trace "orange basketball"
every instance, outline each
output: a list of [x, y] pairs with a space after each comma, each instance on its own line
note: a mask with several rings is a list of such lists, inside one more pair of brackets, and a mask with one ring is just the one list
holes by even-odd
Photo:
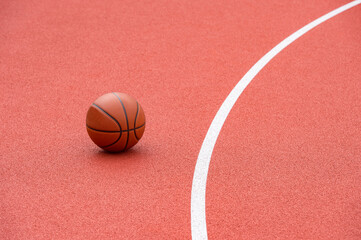
[[86, 122], [87, 132], [94, 143], [105, 150], [112, 152], [116, 152], [123, 151], [130, 148], [136, 144], [143, 135], [145, 128], [145, 117], [143, 109], [137, 101], [132, 97], [123, 93], [114, 92], [103, 95], [94, 101], [94, 102], [90, 107], [87, 113]]

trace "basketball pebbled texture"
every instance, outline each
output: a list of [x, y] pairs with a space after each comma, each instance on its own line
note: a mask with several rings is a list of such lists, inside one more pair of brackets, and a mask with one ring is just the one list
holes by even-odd
[[94, 143], [105, 150], [112, 152], [117, 152], [127, 150], [136, 144], [142, 138], [145, 128], [145, 117], [143, 109], [137, 101], [132, 97], [126, 94], [117, 92], [108, 93], [95, 100], [88, 110], [86, 120], [86, 126], [88, 134]]

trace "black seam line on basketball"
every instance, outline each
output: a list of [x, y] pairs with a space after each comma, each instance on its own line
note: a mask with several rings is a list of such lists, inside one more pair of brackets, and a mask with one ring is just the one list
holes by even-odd
[[107, 133], [112, 133], [127, 132], [134, 131], [141, 128], [145, 126], [145, 124], [142, 125], [133, 129], [118, 131], [111, 131], [103, 130], [95, 129], [87, 125], [85, 126], [88, 128], [94, 131], [102, 132]]
[[[118, 126], [120, 130], [122, 130], [121, 126], [117, 120], [112, 116], [100, 107], [94, 103], [93, 104], [93, 105], [102, 111], [114, 120]], [[116, 141], [110, 144], [105, 146], [100, 146], [103, 148], [109, 147], [117, 143], [121, 137], [122, 133], [123, 132], [120, 132], [119, 136], [116, 140]]]
[[113, 133], [119, 133], [123, 131], [116, 131], [102, 130], [95, 129], [87, 125], [86, 126], [86, 127], [92, 130], [100, 132]]
[[136, 130], [136, 122], [139, 110], [139, 105], [137, 101], [137, 110], [134, 122], [134, 133], [135, 137], [139, 142], [139, 138], [137, 137]]
[[[119, 96], [114, 92], [112, 93], [117, 97], [121, 104], [123, 108], [126, 119], [127, 124], [127, 128], [129, 131], [129, 126], [128, 119], [125, 107]], [[126, 143], [124, 148], [123, 151], [127, 148], [128, 143], [129, 139], [129, 133], [128, 131]]]

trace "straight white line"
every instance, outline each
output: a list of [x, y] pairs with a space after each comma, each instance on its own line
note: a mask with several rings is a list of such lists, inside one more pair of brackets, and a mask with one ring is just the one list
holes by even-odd
[[361, 3], [361, 0], [356, 0], [334, 10], [306, 25], [282, 41], [259, 60], [244, 76], [237, 84], [226, 98], [214, 118], [209, 128], [200, 150], [195, 168], [193, 179], [191, 197], [191, 225], [192, 239], [197, 240], [207, 239], [207, 232], [205, 206], [205, 199], [207, 175], [212, 154], [217, 138], [226, 119], [233, 106], [243, 91], [257, 74], [261, 71], [264, 66], [280, 52], [290, 44], [307, 32], [323, 22]]

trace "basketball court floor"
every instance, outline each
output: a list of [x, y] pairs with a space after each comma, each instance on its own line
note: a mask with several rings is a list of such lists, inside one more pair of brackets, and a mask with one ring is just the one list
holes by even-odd
[[[268, 1], [215, 1], [152, 1], [14, 0], [0, 2], [0, 220], [0, 240], [75, 239], [361, 239], [361, 1], [340, 0]], [[90, 139], [86, 131], [85, 120], [88, 108], [99, 96], [111, 92], [123, 92], [135, 97], [144, 110], [147, 121], [144, 135], [137, 145], [124, 153], [110, 154], [97, 147]]]

